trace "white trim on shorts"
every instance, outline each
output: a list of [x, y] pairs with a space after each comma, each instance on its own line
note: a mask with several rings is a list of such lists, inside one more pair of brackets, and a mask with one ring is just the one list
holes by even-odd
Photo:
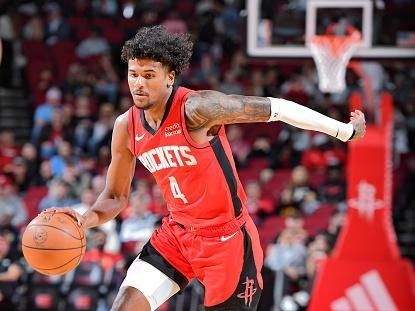
[[149, 303], [152, 311], [156, 310], [161, 305], [180, 290], [179, 285], [159, 270], [150, 264], [142, 260], [137, 257], [128, 269], [126, 276], [120, 287], [120, 288], [128, 286], [138, 289], [145, 296]]

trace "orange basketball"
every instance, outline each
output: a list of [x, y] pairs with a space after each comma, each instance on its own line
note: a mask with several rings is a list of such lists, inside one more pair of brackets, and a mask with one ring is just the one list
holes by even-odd
[[83, 230], [71, 216], [63, 213], [42, 213], [32, 220], [27, 227], [22, 238], [22, 248], [24, 256], [29, 265], [35, 270], [43, 274], [50, 275], [58, 275], [66, 273], [75, 268], [80, 262], [85, 254], [86, 246], [86, 238]]

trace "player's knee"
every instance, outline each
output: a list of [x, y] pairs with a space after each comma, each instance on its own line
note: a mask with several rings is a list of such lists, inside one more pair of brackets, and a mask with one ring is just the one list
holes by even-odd
[[130, 287], [122, 287], [119, 292], [113, 304], [111, 311], [129, 311], [134, 310], [147, 311], [151, 311], [150, 305], [145, 296], [138, 290], [134, 288]]

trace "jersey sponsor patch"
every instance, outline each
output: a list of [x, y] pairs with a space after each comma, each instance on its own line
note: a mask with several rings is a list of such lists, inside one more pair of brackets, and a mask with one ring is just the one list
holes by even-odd
[[169, 137], [183, 133], [179, 123], [176, 122], [171, 125], [165, 127], [164, 129], [164, 133], [165, 137]]
[[142, 153], [138, 157], [141, 163], [152, 173], [159, 171], [163, 169], [175, 167], [192, 166], [197, 165], [197, 161], [195, 157], [191, 154], [191, 149], [187, 146], [161, 146]]

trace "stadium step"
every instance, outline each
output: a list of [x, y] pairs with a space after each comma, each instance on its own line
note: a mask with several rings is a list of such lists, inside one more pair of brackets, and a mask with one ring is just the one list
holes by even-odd
[[0, 131], [5, 130], [11, 130], [15, 133], [17, 143], [21, 144], [29, 140], [32, 126], [32, 110], [30, 102], [24, 91], [22, 90], [0, 88]]

